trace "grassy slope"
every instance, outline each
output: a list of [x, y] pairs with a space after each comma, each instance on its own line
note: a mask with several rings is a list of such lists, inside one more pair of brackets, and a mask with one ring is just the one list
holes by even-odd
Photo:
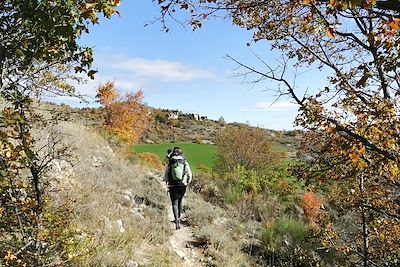
[[[207, 144], [183, 143], [164, 143], [162, 144], [138, 144], [133, 147], [134, 151], [138, 153], [149, 152], [158, 155], [161, 161], [164, 161], [165, 159], [167, 149], [177, 146], [181, 147], [183, 149], [185, 157], [191, 166], [192, 170], [196, 175], [201, 171], [197, 168], [201, 165], [203, 165], [207, 168], [212, 168], [216, 159], [216, 146]], [[272, 149], [277, 152], [291, 152], [293, 149], [281, 144], [275, 144]]]
[[197, 167], [201, 164], [208, 168], [212, 168], [215, 158], [216, 147], [212, 145], [203, 144], [185, 143], [167, 143], [163, 144], [139, 144], [134, 146], [134, 150], [139, 153], [150, 152], [155, 154], [159, 156], [160, 160], [164, 161], [166, 155], [167, 149], [177, 146], [182, 147], [184, 155], [186, 159], [189, 163], [193, 172], [196, 173], [198, 172]]

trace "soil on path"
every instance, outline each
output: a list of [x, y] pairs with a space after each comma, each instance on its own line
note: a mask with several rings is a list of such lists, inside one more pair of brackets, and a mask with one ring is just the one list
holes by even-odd
[[[192, 228], [187, 223], [183, 222], [180, 225], [180, 229], [176, 230], [175, 227], [174, 218], [171, 205], [168, 209], [168, 216], [173, 234], [170, 237], [169, 241], [173, 250], [179, 257], [182, 261], [181, 264], [186, 267], [190, 267], [205, 266], [204, 259], [205, 261], [205, 257], [201, 249], [195, 246], [196, 242], [197, 241]], [[165, 183], [164, 185], [166, 190]]]

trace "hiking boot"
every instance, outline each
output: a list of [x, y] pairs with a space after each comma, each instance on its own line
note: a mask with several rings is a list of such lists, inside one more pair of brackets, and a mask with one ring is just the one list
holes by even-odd
[[175, 222], [176, 226], [176, 230], [179, 230], [180, 228], [180, 224], [179, 220], [176, 220]]

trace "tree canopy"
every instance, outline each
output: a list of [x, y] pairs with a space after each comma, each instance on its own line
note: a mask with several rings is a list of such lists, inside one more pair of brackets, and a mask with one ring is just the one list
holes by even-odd
[[216, 169], [218, 173], [233, 172], [235, 168], [239, 166], [248, 171], [261, 171], [279, 161], [279, 160], [283, 155], [272, 150], [273, 142], [268, 134], [264, 129], [256, 128], [246, 125], [240, 125], [236, 126], [228, 126], [218, 132], [215, 138], [215, 144], [217, 148], [217, 158]]
[[128, 93], [123, 97], [119, 94], [113, 82], [107, 82], [106, 84], [99, 86], [96, 97], [103, 108], [104, 114], [104, 119], [103, 124], [104, 128], [122, 140], [131, 144], [137, 142], [137, 141], [148, 126], [148, 110], [142, 103], [143, 95], [143, 91], [139, 90], [134, 94]]
[[59, 0], [55, 1], [33, 0], [5, 0], [0, 3], [0, 60], [2, 69], [14, 66], [14, 71], [20, 71], [29, 66], [35, 61], [55, 62], [55, 61], [64, 63], [74, 61], [80, 63], [76, 67], [76, 71], [81, 71], [88, 70], [92, 61], [92, 53], [90, 48], [80, 46], [77, 42], [82, 33], [89, 33], [88, 25], [98, 23], [98, 13], [101, 12], [105, 17], [109, 18], [112, 14], [116, 12], [115, 7], [119, 5], [120, 0], [83, 0], [77, 1]]

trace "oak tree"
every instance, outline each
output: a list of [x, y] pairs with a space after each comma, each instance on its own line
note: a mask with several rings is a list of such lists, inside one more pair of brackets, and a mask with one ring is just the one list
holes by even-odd
[[135, 143], [141, 136], [144, 131], [147, 127], [149, 118], [147, 108], [141, 103], [143, 98], [143, 92], [140, 90], [133, 94], [128, 93], [122, 98], [118, 93], [113, 82], [108, 82], [104, 85], [99, 86], [98, 93], [96, 97], [102, 105], [104, 109], [104, 124], [105, 129], [113, 133], [124, 141], [131, 143]]
[[215, 138], [215, 144], [217, 147], [217, 157], [216, 170], [221, 173], [234, 171], [235, 168], [239, 166], [248, 171], [257, 171], [261, 172], [278, 161], [278, 159], [283, 156], [279, 153], [272, 150], [273, 142], [271, 137], [266, 130], [260, 128], [252, 127], [248, 125], [229, 125], [220, 130]]

